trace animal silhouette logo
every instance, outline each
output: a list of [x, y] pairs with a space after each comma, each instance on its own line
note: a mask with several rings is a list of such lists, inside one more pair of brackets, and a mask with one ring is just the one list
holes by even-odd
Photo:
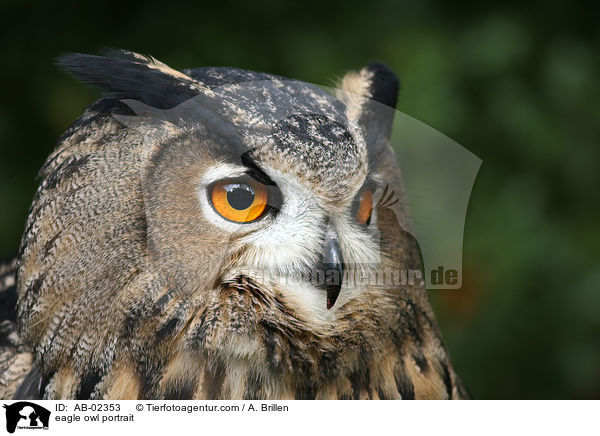
[[9, 433], [14, 433], [16, 428], [31, 429], [37, 429], [39, 428], [48, 429], [50, 416], [51, 412], [43, 407], [31, 402], [22, 401], [7, 405], [2, 405], [6, 410], [6, 428]]

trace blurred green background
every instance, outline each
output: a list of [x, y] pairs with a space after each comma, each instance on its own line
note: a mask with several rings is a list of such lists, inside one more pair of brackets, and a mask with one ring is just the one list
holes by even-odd
[[272, 0], [261, 0], [236, 4], [224, 1], [188, 6], [171, 2], [155, 6], [135, 1], [30, 3], [3, 0], [0, 9], [2, 99], [0, 105], [0, 256], [16, 250], [36, 184], [34, 177], [61, 133], [98, 94], [56, 71], [52, 59], [65, 52], [99, 53], [105, 47], [125, 48], [152, 55], [177, 68], [211, 65], [238, 67], [274, 73], [329, 86], [347, 70], [359, 68], [371, 60], [379, 60], [391, 66], [403, 80], [399, 109], [439, 130], [484, 159], [474, 187], [466, 223], [464, 253], [464, 287], [459, 291], [431, 291], [432, 297], [454, 364], [475, 398], [600, 398], [600, 242], [599, 221], [600, 151], [599, 34], [597, 10], [579, 8], [575, 2], [547, 1], [537, 6], [506, 2], [496, 8], [488, 4], [383, 1], [343, 2], [306, 1], [294, 6]]

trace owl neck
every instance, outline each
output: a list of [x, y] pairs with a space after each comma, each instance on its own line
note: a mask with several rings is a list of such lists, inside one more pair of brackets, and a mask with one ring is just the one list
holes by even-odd
[[[327, 330], [317, 331], [282, 301], [277, 301], [250, 282], [239, 286], [219, 289], [196, 300], [176, 293], [145, 309], [136, 305], [135, 321], [121, 323], [115, 331], [118, 353], [101, 355], [97, 360], [104, 364], [82, 364], [68, 356], [51, 369], [47, 366], [43, 371], [41, 395], [46, 398], [113, 399], [337, 399], [449, 398], [454, 395], [453, 373], [429, 313], [407, 295], [395, 298], [366, 296], [355, 299], [339, 310], [337, 321]], [[95, 348], [110, 352], [106, 337]], [[123, 335], [123, 324], [128, 325], [127, 335]], [[83, 362], [94, 362], [90, 357]]]

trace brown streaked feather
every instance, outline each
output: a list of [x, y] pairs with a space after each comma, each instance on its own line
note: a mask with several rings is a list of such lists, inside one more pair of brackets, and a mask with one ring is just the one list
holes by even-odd
[[[33, 355], [30, 348], [22, 339], [18, 332], [16, 316], [16, 306], [17, 296], [15, 283], [16, 275], [16, 256], [0, 262], [0, 399], [11, 399], [20, 385], [33, 368]], [[27, 381], [35, 392], [35, 387], [39, 382], [39, 376], [34, 374]], [[28, 390], [25, 394], [30, 395]]]

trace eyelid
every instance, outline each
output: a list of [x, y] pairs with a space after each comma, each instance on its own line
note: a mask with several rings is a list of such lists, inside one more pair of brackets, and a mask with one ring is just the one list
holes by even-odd
[[360, 190], [358, 191], [360, 192], [365, 189], [370, 189], [374, 195], [376, 191], [380, 188], [381, 184], [377, 181], [371, 178], [366, 178]]
[[245, 172], [245, 175], [262, 184], [268, 186], [276, 186], [276, 185], [267, 175], [253, 169], [250, 169]]

